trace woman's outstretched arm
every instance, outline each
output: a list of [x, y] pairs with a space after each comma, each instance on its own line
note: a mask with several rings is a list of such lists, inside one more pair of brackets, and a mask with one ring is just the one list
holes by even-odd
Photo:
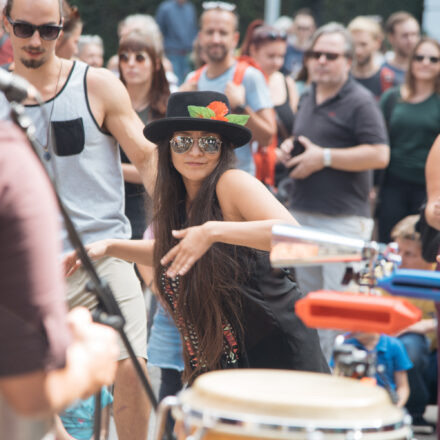
[[[110, 239], [105, 239], [86, 245], [85, 248], [89, 256], [93, 260], [97, 260], [104, 257], [109, 256], [143, 265], [152, 266], [153, 262], [154, 240], [132, 240]], [[65, 276], [71, 276], [81, 265], [76, 250], [64, 256], [64, 260]]]
[[178, 231], [173, 231], [173, 235], [182, 240], [175, 246], [162, 258], [161, 263], [165, 265], [172, 262], [167, 272], [168, 276], [184, 275], [190, 268], [210, 247], [213, 243], [218, 242], [249, 247], [262, 250], [270, 250], [271, 245], [272, 225], [280, 223], [298, 224], [294, 218], [289, 212], [267, 189], [263, 184], [245, 172], [238, 170], [230, 170], [222, 175], [217, 186], [217, 194], [225, 221], [209, 221], [202, 225], [188, 228]]

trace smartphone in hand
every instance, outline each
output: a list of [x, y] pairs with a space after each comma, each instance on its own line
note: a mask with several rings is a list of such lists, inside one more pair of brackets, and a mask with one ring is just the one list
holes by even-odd
[[[293, 145], [293, 147], [290, 153], [291, 157], [293, 157], [297, 156], [301, 154], [305, 151], [305, 148], [303, 144], [296, 138], [294, 138]], [[289, 171], [292, 171], [295, 167], [296, 165], [289, 167]]]
[[303, 144], [302, 144], [296, 137], [293, 142], [293, 147], [290, 153], [291, 157], [293, 157], [297, 156], [305, 151], [305, 148]]

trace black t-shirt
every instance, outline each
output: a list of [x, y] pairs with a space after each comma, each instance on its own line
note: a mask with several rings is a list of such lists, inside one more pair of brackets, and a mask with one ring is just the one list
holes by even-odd
[[[302, 96], [294, 124], [294, 136], [302, 135], [308, 138], [314, 143], [325, 148], [347, 148], [363, 144], [387, 144], [388, 140], [384, 120], [380, 110], [372, 94], [350, 77], [338, 93], [318, 106], [315, 100], [315, 85]], [[296, 179], [289, 193], [291, 205], [293, 209], [330, 215], [356, 215], [370, 218], [370, 211], [368, 196], [371, 187], [372, 171], [353, 172], [337, 170], [332, 168], [325, 168], [304, 179]]]
[[394, 72], [390, 69], [386, 67], [382, 66], [375, 74], [367, 78], [362, 78], [354, 77], [356, 80], [358, 82], [366, 88], [367, 88], [378, 100], [384, 92], [388, 89], [397, 85]]

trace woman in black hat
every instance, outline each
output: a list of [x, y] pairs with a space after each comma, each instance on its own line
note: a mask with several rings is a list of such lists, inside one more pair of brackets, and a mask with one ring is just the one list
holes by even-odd
[[326, 372], [328, 368], [321, 351], [316, 331], [306, 328], [294, 312], [295, 301], [302, 296], [286, 271], [271, 269], [267, 252], [270, 248], [272, 224], [281, 223], [298, 224], [291, 215], [259, 181], [243, 171], [234, 169], [234, 148], [246, 144], [251, 138], [251, 132], [244, 126], [248, 116], [229, 114], [229, 104], [225, 95], [214, 92], [183, 92], [172, 94], [169, 100], [166, 118], [149, 123], [144, 130], [145, 137], [158, 145], [158, 170], [154, 196], [153, 242], [108, 240], [88, 246], [91, 257], [97, 258], [108, 255], [154, 266], [156, 282], [163, 300], [174, 319], [183, 340], [185, 365], [184, 380], [190, 382], [200, 373], [216, 369], [246, 367], [279, 368]]

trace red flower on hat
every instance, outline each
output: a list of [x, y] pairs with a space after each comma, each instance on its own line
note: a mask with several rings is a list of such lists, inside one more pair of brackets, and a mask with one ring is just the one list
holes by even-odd
[[209, 119], [224, 121], [228, 121], [228, 119], [224, 116], [228, 113], [228, 109], [227, 107], [223, 102], [219, 101], [213, 101], [206, 107], [212, 110], [215, 114], [215, 116], [213, 116]]
[[243, 126], [246, 124], [249, 118], [249, 115], [240, 115], [228, 114], [228, 107], [223, 102], [219, 101], [212, 101], [207, 107], [190, 105], [187, 107], [189, 115], [194, 118], [208, 119], [228, 122]]

